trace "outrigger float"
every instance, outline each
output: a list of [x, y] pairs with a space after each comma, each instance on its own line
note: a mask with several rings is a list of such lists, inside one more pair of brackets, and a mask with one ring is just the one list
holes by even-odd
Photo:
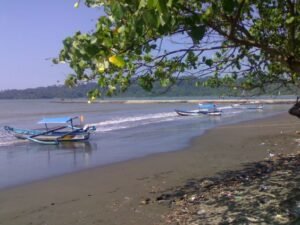
[[[88, 140], [91, 132], [96, 130], [95, 126], [91, 126], [87, 125], [84, 126], [80, 125], [74, 125], [74, 120], [79, 118], [77, 117], [60, 117], [56, 118], [45, 118], [38, 122], [38, 124], [44, 124], [46, 128], [40, 129], [32, 129], [34, 130], [14, 128], [9, 126], [4, 126], [5, 130], [13, 135], [17, 138], [22, 139], [26, 139], [30, 141], [42, 144], [58, 144], [62, 142], [73, 142], [84, 141]], [[47, 124], [64, 124], [64, 126], [55, 127], [50, 129]]]

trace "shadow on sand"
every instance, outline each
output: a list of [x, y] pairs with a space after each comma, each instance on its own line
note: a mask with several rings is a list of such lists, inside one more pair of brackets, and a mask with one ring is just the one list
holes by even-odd
[[171, 207], [171, 211], [165, 218], [164, 224], [270, 224], [300, 224], [300, 155], [291, 155], [287, 156], [276, 156], [269, 160], [245, 165], [244, 169], [236, 171], [226, 171], [219, 174], [215, 177], [188, 180], [185, 185], [181, 187], [177, 187], [162, 194], [156, 200], [160, 203], [166, 203]]

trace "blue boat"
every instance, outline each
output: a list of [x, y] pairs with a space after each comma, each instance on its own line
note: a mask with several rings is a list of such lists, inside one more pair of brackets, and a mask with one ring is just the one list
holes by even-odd
[[219, 110], [218, 110], [216, 105], [212, 103], [200, 103], [199, 105], [198, 103], [199, 110], [204, 113], [212, 112], [221, 111]]
[[[45, 127], [41, 129], [23, 129], [15, 128], [8, 126], [4, 126], [5, 130], [13, 135], [17, 138], [22, 139], [26, 139], [30, 141], [42, 144], [58, 144], [62, 142], [66, 142], [85, 141], [89, 139], [91, 132], [96, 130], [95, 126], [91, 126], [87, 125], [84, 126], [80, 125], [74, 125], [74, 120], [79, 118], [77, 117], [60, 117], [56, 118], [45, 118], [38, 122], [38, 124], [44, 124]], [[49, 124], [65, 124], [61, 126], [49, 128]]]

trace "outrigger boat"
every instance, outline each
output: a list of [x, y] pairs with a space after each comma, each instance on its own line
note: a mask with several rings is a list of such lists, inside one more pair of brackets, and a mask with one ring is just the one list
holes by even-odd
[[204, 115], [215, 116], [219, 116], [223, 113], [222, 112], [217, 110], [215, 111], [207, 111], [195, 110], [189, 111], [179, 110], [175, 109], [175, 111], [178, 115], [183, 116], [199, 116]]
[[175, 111], [178, 115], [183, 116], [195, 116], [204, 115], [215, 116], [219, 116], [222, 114], [222, 110], [218, 109], [216, 105], [212, 103], [203, 103], [198, 105], [199, 109], [195, 110], [188, 111], [180, 110], [175, 109]]
[[[8, 132], [12, 134], [17, 138], [22, 139], [27, 139], [27, 140], [42, 144], [58, 144], [62, 142], [67, 142], [84, 141], [88, 140], [91, 132], [96, 130], [95, 126], [91, 126], [87, 125], [83, 126], [73, 124], [73, 120], [79, 117], [59, 117], [57, 118], [45, 118], [38, 122], [38, 124], [44, 124], [46, 128], [42, 129], [33, 129], [33, 130], [14, 128], [9, 126], [5, 126], [4, 129]], [[55, 127], [50, 129], [47, 124], [64, 124], [64, 126]]]

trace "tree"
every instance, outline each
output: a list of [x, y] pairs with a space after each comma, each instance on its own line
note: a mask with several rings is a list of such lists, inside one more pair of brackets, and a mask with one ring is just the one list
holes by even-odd
[[[90, 33], [76, 33], [73, 37], [69, 37], [64, 40], [64, 46], [55, 62], [67, 62], [75, 72], [67, 77], [66, 84], [71, 86], [84, 81], [96, 80], [105, 92], [110, 95], [119, 90], [124, 91], [134, 79], [146, 90], [151, 90], [154, 82], [159, 81], [163, 87], [167, 87], [185, 75], [211, 76], [204, 84], [214, 87], [224, 85], [233, 88], [251, 89], [257, 87], [263, 89], [267, 83], [279, 83], [283, 85], [294, 84], [298, 85], [300, 72], [300, 33], [299, 29], [300, 19], [300, 4], [298, 0], [223, 0], [217, 1], [209, 0], [84, 0], [85, 4], [90, 7], [103, 7], [106, 15], [99, 18], [94, 31]], [[89, 92], [89, 97], [94, 98], [101, 94], [98, 88]]]

